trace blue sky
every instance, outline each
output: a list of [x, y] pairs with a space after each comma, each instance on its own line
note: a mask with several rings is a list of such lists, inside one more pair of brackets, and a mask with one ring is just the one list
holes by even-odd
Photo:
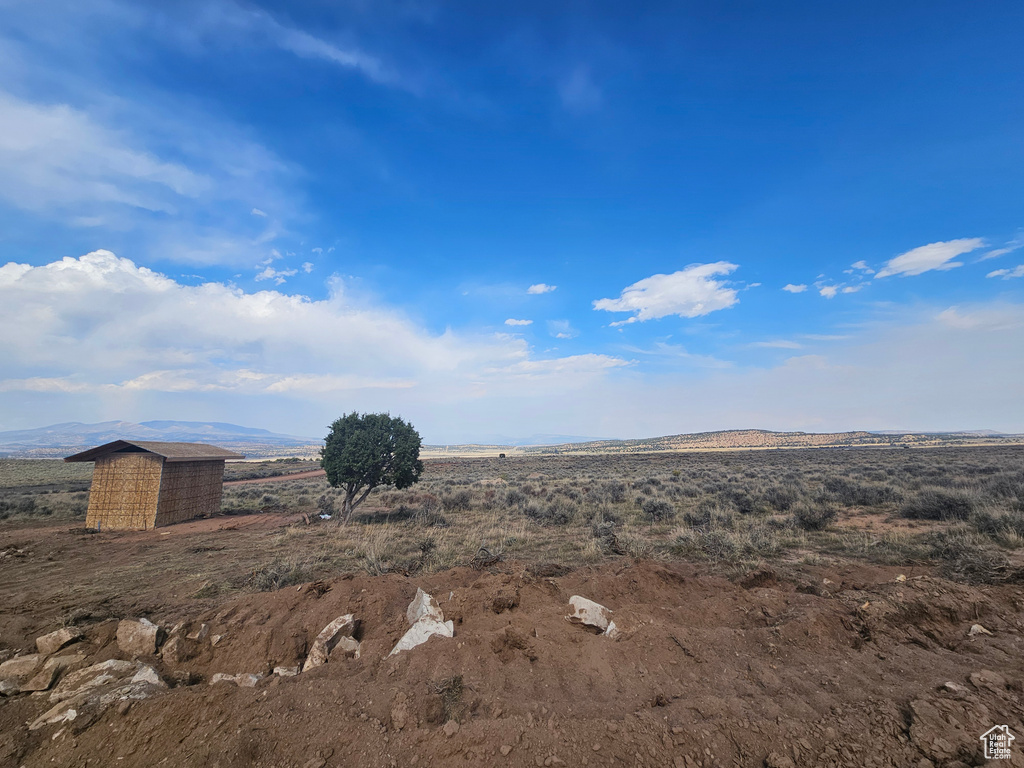
[[634, 437], [718, 429], [1024, 429], [1020, 382], [1024, 369], [1024, 73], [1017, 50], [1024, 12], [1020, 3], [647, 3], [641, 12], [615, 4], [364, 2], [266, 4], [229, 2], [0, 2], [0, 266], [0, 430], [74, 420], [215, 419], [316, 437], [344, 411], [389, 411], [412, 420], [429, 443], [545, 434]]

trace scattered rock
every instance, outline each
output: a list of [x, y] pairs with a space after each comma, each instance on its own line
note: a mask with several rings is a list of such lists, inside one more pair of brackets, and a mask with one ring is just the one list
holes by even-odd
[[132, 656], [146, 656], [155, 654], [159, 645], [161, 630], [157, 625], [144, 618], [134, 620], [126, 619], [119, 622], [116, 635], [118, 647], [125, 653]]
[[211, 647], [215, 647], [224, 640], [225, 635], [221, 634], [211, 636]]
[[503, 756], [507, 756], [512, 751], [513, 747], [509, 745], [503, 745], [500, 747], [500, 751]]
[[595, 602], [581, 596], [575, 595], [570, 598], [570, 606], [573, 612], [565, 618], [570, 622], [583, 625], [599, 631], [614, 639], [619, 636], [619, 631], [611, 617], [613, 611]]
[[454, 626], [452, 621], [441, 622], [430, 618], [423, 618], [416, 622], [399, 641], [389, 655], [390, 656], [409, 650], [424, 643], [432, 636], [436, 635], [450, 638], [454, 636]]
[[210, 684], [213, 685], [222, 682], [226, 682], [233, 683], [240, 687], [245, 687], [252, 688], [263, 678], [263, 674], [251, 673], [244, 673], [233, 675], [222, 673], [215, 673], [210, 680]]
[[84, 663], [85, 656], [81, 654], [72, 654], [49, 658], [41, 669], [27, 682], [21, 685], [21, 691], [45, 691], [52, 687], [63, 672], [72, 666]]
[[408, 607], [406, 616], [409, 624], [412, 625], [423, 618], [429, 618], [442, 623], [444, 619], [442, 611], [437, 602], [431, 595], [418, 588], [416, 595]]
[[206, 623], [202, 623], [196, 631], [187, 635], [187, 639], [198, 642], [204, 642], [210, 634], [210, 626]]
[[47, 725], [62, 723], [97, 715], [113, 704], [128, 701], [145, 699], [164, 691], [167, 687], [153, 668], [140, 663], [117, 660], [110, 660], [68, 674], [50, 695], [50, 701], [57, 704], [41, 715], [29, 725], [29, 730], [37, 730]]
[[987, 689], [997, 693], [1005, 690], [1007, 685], [1006, 679], [1001, 675], [995, 672], [988, 670], [981, 670], [970, 675], [970, 681], [977, 689]]
[[764, 763], [766, 768], [796, 768], [796, 765], [792, 758], [786, 755], [775, 752], [771, 752], [765, 758]]
[[896, 584], [897, 583], [903, 583], [907, 581], [907, 577], [903, 574], [899, 574], [895, 579]]
[[0, 664], [0, 684], [3, 684], [4, 695], [10, 695], [19, 691], [21, 683], [28, 679], [35, 673], [43, 658], [42, 654], [26, 654], [28, 655], [17, 656]]
[[948, 692], [960, 695], [968, 693], [969, 689], [965, 686], [952, 681], [948, 681], [943, 684], [942, 688]]
[[36, 646], [40, 654], [51, 655], [72, 642], [79, 639], [83, 636], [82, 631], [74, 627], [64, 627], [36, 639]]
[[300, 667], [297, 665], [288, 667], [282, 666], [278, 666], [273, 669], [273, 674], [282, 677], [286, 677], [297, 676], [300, 672]]
[[992, 635], [993, 633], [980, 624], [977, 623], [972, 625], [968, 632], [968, 636], [987, 635]]
[[346, 614], [333, 620], [317, 636], [303, 665], [302, 671], [306, 671], [326, 663], [336, 647], [343, 646], [342, 656], [358, 658], [359, 652], [359, 644], [353, 637], [357, 624], [353, 614]]
[[408, 719], [407, 697], [405, 693], [399, 692], [396, 696], [394, 705], [391, 710], [391, 719], [392, 727], [396, 730], [402, 730], [407, 723]]
[[168, 662], [176, 664], [186, 662], [194, 658], [200, 653], [201, 647], [197, 641], [188, 638], [179, 634], [174, 634], [163, 645], [160, 652], [161, 658]]
[[454, 625], [452, 621], [444, 621], [442, 612], [435, 599], [418, 587], [415, 597], [407, 610], [406, 618], [412, 626], [399, 641], [389, 655], [390, 656], [409, 650], [424, 643], [432, 636], [437, 635], [450, 638], [454, 636]]
[[450, 738], [458, 733], [460, 727], [458, 722], [454, 720], [450, 720], [445, 723], [442, 729], [446, 737]]

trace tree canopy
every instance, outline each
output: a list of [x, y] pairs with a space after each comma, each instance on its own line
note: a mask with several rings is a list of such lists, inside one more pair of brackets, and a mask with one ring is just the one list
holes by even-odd
[[321, 462], [331, 486], [345, 490], [341, 521], [347, 521], [355, 508], [364, 501], [371, 491], [378, 486], [387, 485], [402, 489], [410, 486], [419, 480], [424, 467], [419, 458], [421, 439], [417, 431], [403, 419], [385, 414], [360, 414], [353, 412], [333, 422], [321, 453]]

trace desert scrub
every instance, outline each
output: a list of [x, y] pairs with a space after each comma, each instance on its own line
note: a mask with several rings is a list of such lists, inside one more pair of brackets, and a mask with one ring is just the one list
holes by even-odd
[[644, 500], [641, 505], [641, 510], [644, 517], [652, 522], [659, 522], [673, 519], [677, 513], [674, 505], [666, 499], [658, 497], [652, 497]]
[[792, 507], [792, 518], [795, 525], [800, 528], [807, 531], [816, 531], [825, 529], [838, 518], [838, 511], [835, 505], [829, 502], [822, 502], [812, 503], [800, 502]]
[[930, 489], [922, 491], [909, 499], [901, 506], [899, 512], [900, 516], [909, 519], [944, 521], [957, 520], [967, 520], [975, 509], [975, 500], [965, 492], [949, 492]]

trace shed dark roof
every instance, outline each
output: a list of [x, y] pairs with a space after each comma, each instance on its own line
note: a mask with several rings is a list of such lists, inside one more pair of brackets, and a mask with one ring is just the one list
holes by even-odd
[[81, 462], [94, 461], [98, 458], [114, 453], [138, 452], [142, 451], [159, 455], [169, 462], [239, 459], [246, 458], [242, 455], [216, 446], [201, 443], [117, 440], [65, 458], [65, 462]]

